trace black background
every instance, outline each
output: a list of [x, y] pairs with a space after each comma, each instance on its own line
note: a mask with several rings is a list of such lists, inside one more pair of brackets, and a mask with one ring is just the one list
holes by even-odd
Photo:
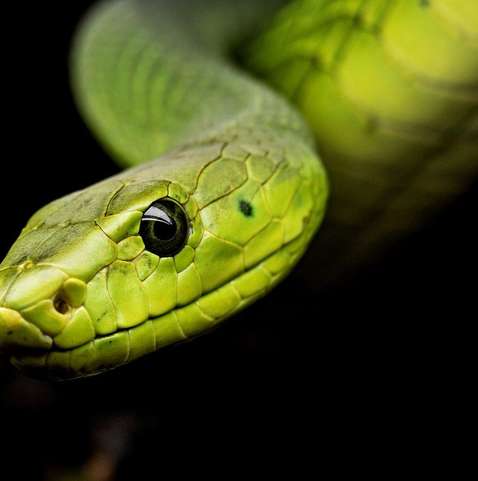
[[[371, 433], [378, 441], [374, 448], [382, 452], [381, 441], [393, 434], [408, 435], [408, 443], [417, 444], [416, 429], [440, 437], [445, 422], [435, 422], [450, 395], [464, 396], [473, 341], [471, 329], [476, 317], [477, 228], [478, 185], [448, 207], [419, 232], [396, 244], [387, 257], [363, 269], [355, 278], [332, 289], [315, 292], [305, 289], [300, 278], [304, 263], [270, 295], [208, 335], [190, 343], [147, 357], [113, 373], [73, 383], [51, 384], [29, 380], [7, 368], [0, 370], [0, 413], [3, 473], [12, 468], [20, 480], [102, 479], [94, 462], [109, 460], [115, 465], [115, 479], [149, 479], [152, 473], [167, 466], [174, 467], [173, 452], [185, 463], [206, 447], [212, 460], [220, 450], [229, 451], [229, 438], [248, 437], [240, 452], [241, 463], [255, 450], [273, 446], [301, 445], [304, 439], [301, 428], [314, 437], [308, 448], [324, 442], [333, 457], [351, 441], [357, 449]], [[71, 36], [89, 1], [7, 4], [3, 12], [3, 121], [0, 200], [2, 208], [0, 255], [4, 255], [33, 211], [50, 201], [119, 171], [90, 135], [76, 111], [69, 89], [67, 62]], [[79, 474], [86, 464], [89, 478]], [[61, 477], [66, 471], [74, 473], [72, 478]], [[315, 454], [302, 453], [310, 462]], [[292, 428], [297, 435], [283, 435]]]

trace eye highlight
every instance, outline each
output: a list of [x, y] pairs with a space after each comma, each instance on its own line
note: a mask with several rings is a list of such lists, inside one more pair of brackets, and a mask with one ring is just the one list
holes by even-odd
[[173, 256], [179, 252], [184, 246], [187, 240], [189, 232], [187, 217], [182, 207], [177, 203], [170, 199], [161, 199], [153, 203], [144, 213], [141, 222], [139, 234], [142, 238], [147, 250], [161, 257], [168, 257]]

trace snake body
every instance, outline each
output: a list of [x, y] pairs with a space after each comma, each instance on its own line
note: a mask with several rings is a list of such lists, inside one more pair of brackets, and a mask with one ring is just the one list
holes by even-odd
[[[478, 3], [470, 0], [387, 0], [333, 1], [301, 0], [286, 7], [248, 50], [248, 61], [252, 68], [283, 92], [298, 105], [314, 132], [329, 175], [332, 193], [325, 226], [311, 251], [311, 263], [321, 268], [321, 279], [340, 276], [397, 241], [400, 237], [421, 225], [446, 203], [463, 192], [474, 181], [478, 166]], [[317, 276], [312, 273], [311, 282], [318, 283]]]
[[[0, 266], [0, 346], [16, 366], [32, 374], [66, 379], [99, 373], [204, 332], [255, 301], [282, 280], [303, 254], [323, 220], [328, 194], [327, 176], [316, 150], [316, 140], [331, 174], [333, 192], [331, 212], [323, 240], [319, 238], [316, 277], [329, 261], [339, 272], [396, 230], [402, 231], [423, 214], [423, 195], [435, 207], [446, 193], [462, 191], [477, 166], [476, 126], [478, 66], [478, 7], [465, 0], [428, 2], [392, 0], [298, 0], [281, 10], [279, 0], [231, 2], [219, 1], [109, 0], [94, 8], [81, 27], [72, 54], [72, 81], [80, 109], [98, 139], [127, 170], [97, 184], [53, 202], [34, 214]], [[241, 62], [273, 84], [301, 108], [308, 123], [286, 99], [237, 66], [230, 53], [240, 50]], [[415, 35], [416, 53], [410, 53], [410, 31]], [[437, 49], [423, 47], [431, 37], [437, 42]], [[266, 19], [270, 22], [257, 37], [257, 29]], [[408, 213], [404, 223], [396, 217]]]

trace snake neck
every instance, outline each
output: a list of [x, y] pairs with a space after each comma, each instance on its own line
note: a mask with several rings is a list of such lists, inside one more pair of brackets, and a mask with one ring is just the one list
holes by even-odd
[[[78, 102], [86, 118], [101, 141], [124, 166], [132, 166], [151, 160], [176, 147], [216, 142], [229, 142], [241, 138], [264, 145], [273, 136], [275, 146], [278, 138], [285, 145], [294, 141], [311, 145], [312, 141], [307, 128], [299, 115], [281, 98], [238, 69], [231, 61], [224, 61], [233, 47], [249, 36], [266, 13], [277, 7], [278, 1], [263, 2], [258, 15], [248, 0], [235, 7], [227, 2], [228, 16], [224, 12], [225, 4], [219, 1], [181, 2], [162, 2], [124, 0], [102, 4], [93, 16], [79, 32], [73, 56], [73, 80]], [[228, 19], [224, 24], [218, 19]]]

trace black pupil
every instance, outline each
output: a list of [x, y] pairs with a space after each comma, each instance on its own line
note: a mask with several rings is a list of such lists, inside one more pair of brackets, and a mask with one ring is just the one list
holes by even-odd
[[157, 201], [150, 205], [143, 215], [140, 228], [140, 234], [145, 244], [147, 250], [160, 256], [173, 256], [179, 252], [185, 245], [189, 233], [187, 217], [182, 207], [174, 201], [166, 198]]
[[164, 216], [154, 221], [153, 229], [155, 237], [156, 237], [160, 240], [171, 240], [175, 236], [177, 229], [177, 225], [175, 220], [167, 215], [167, 214], [163, 212]]

